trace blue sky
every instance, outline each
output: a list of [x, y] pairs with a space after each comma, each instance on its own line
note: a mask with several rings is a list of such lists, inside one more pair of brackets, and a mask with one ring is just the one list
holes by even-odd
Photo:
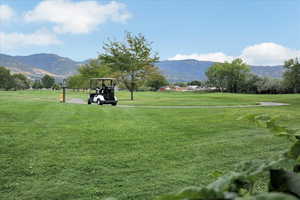
[[149, 41], [153, 41], [153, 49], [159, 53], [161, 60], [170, 59], [186, 59], [191, 58], [200, 60], [227, 61], [240, 57], [250, 64], [267, 65], [273, 65], [280, 64], [286, 59], [294, 57], [300, 57], [300, 0], [253, 0], [249, 1], [239, 0], [146, 0], [142, 1], [136, 0], [122, 0], [116, 1], [98, 0], [0, 0], [0, 52], [12, 55], [27, 55], [37, 53], [53, 53], [71, 58], [77, 61], [95, 57], [102, 52], [102, 44], [108, 38], [122, 40], [125, 31], [144, 34]]

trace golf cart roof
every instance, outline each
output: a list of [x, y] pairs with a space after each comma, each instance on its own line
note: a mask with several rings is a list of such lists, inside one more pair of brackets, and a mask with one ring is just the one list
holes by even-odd
[[90, 78], [90, 80], [117, 80], [114, 78]]

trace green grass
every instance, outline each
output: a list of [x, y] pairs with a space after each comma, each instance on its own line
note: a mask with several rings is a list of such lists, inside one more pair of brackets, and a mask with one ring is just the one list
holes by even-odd
[[[254, 104], [260, 101], [290, 102], [291, 106], [275, 107], [209, 109], [164, 109], [122, 108], [107, 106], [94, 106], [57, 103], [59, 93], [50, 91], [18, 91], [16, 92], [0, 92], [0, 199], [11, 200], [15, 199], [26, 200], [38, 199], [47, 200], [89, 200], [112, 196], [122, 199], [150, 199], [158, 194], [176, 191], [187, 186], [200, 186], [215, 180], [210, 174], [216, 170], [226, 173], [236, 164], [242, 161], [257, 159], [267, 159], [276, 155], [287, 147], [288, 143], [283, 138], [276, 138], [265, 131], [243, 121], [236, 121], [237, 117], [250, 113], [264, 113], [288, 115], [293, 119], [283, 123], [299, 128], [300, 116], [300, 95], [251, 95], [229, 94], [161, 93], [142, 92], [136, 93], [136, 100], [132, 102], [128, 101], [129, 94], [125, 92], [118, 93], [121, 104], [149, 105], [237, 105]], [[69, 92], [68, 98], [86, 98], [86, 94]]]
[[[130, 93], [124, 91], [120, 91], [116, 93], [119, 100], [119, 105], [148, 105], [153, 106], [168, 105], [166, 106], [187, 105], [213, 106], [216, 105], [218, 106], [223, 105], [254, 105], [259, 102], [266, 101], [280, 102], [284, 103], [297, 102], [299, 98], [299, 95], [290, 94], [288, 95], [267, 95], [245, 94], [214, 93], [206, 93], [184, 92], [134, 92], [134, 101], [130, 101]], [[6, 92], [5, 95], [0, 95], [0, 99], [11, 98], [20, 100], [25, 101], [39, 101], [58, 102], [62, 91], [53, 91], [41, 90], [39, 91], [28, 91]], [[67, 93], [67, 99], [80, 98], [87, 102], [88, 92], [75, 92], [70, 89]]]

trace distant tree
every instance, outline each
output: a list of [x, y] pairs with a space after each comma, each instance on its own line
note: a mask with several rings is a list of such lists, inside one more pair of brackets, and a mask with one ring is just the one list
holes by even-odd
[[236, 59], [229, 63], [228, 62], [222, 63], [217, 63], [210, 67], [206, 73], [209, 83], [222, 91], [226, 88], [227, 91], [235, 93], [240, 92], [242, 91], [242, 87], [246, 81], [246, 77], [249, 75], [250, 69], [248, 65], [244, 63], [241, 59]]
[[192, 81], [187, 83], [189, 85], [198, 86], [202, 86], [203, 85], [201, 81], [195, 80]]
[[223, 92], [226, 87], [226, 76], [224, 66], [222, 63], [217, 63], [212, 66], [206, 71], [206, 75], [208, 79], [207, 82], [208, 86], [212, 86], [217, 88], [219, 91]]
[[271, 78], [267, 77], [265, 77], [256, 82], [257, 88], [258, 93], [269, 94], [277, 94], [282, 93], [284, 92], [284, 88], [282, 82], [282, 80], [278, 79]]
[[8, 90], [14, 88], [15, 84], [14, 80], [10, 73], [10, 70], [9, 70], [4, 67], [1, 67], [0, 65], [0, 89], [3, 89]]
[[30, 81], [25, 75], [21, 74], [13, 74], [12, 76], [14, 80], [15, 84], [14, 87], [16, 90], [25, 89], [29, 89], [30, 87]]
[[258, 93], [259, 82], [262, 81], [262, 78], [257, 75], [249, 73], [246, 77], [245, 82], [241, 84], [241, 88], [240, 91], [246, 93]]
[[83, 88], [87, 88], [89, 87], [88, 78], [85, 77], [81, 74], [75, 74], [75, 75], [68, 77], [67, 82], [67, 87], [69, 88], [76, 89]]
[[168, 82], [163, 74], [159, 71], [157, 67], [150, 67], [149, 71], [148, 69], [148, 75], [147, 73], [145, 80], [146, 78], [146, 86], [151, 88], [151, 90], [156, 91], [160, 88], [164, 86], [168, 85]]
[[43, 88], [43, 86], [40, 80], [35, 80], [33, 83], [32, 88], [35, 89], [39, 89]]
[[46, 88], [50, 88], [54, 85], [55, 81], [56, 80], [52, 77], [46, 74], [46, 75], [43, 76], [41, 80], [42, 82], [43, 87]]
[[54, 83], [52, 87], [53, 90], [59, 90], [60, 89], [60, 85], [55, 83]]
[[126, 88], [131, 92], [131, 100], [133, 100], [133, 93], [139, 86], [140, 80], [144, 78], [145, 71], [146, 67], [151, 65], [159, 60], [158, 56], [152, 52], [151, 45], [142, 34], [135, 36], [130, 33], [126, 34], [125, 42], [119, 42], [109, 41], [105, 43], [103, 48], [105, 52], [99, 56], [100, 63], [101, 63], [111, 68], [112, 71], [119, 81], [123, 83]]
[[100, 59], [93, 59], [87, 64], [85, 64], [79, 67], [78, 71], [82, 78], [88, 79], [89, 78], [101, 78], [109, 76], [112, 74], [112, 69], [109, 67], [103, 64]]
[[294, 58], [296, 59], [291, 59], [286, 61], [284, 65], [284, 67], [286, 70], [283, 76], [284, 78], [284, 83], [286, 87], [291, 89], [294, 93], [296, 93], [300, 92], [300, 64], [298, 58]]
[[187, 86], [187, 82], [175, 82], [173, 85], [181, 87], [186, 87]]

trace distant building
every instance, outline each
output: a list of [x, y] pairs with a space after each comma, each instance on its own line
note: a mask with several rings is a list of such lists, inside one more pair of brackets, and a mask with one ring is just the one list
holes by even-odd
[[159, 88], [159, 91], [171, 91], [171, 88], [168, 86], [163, 87]]

